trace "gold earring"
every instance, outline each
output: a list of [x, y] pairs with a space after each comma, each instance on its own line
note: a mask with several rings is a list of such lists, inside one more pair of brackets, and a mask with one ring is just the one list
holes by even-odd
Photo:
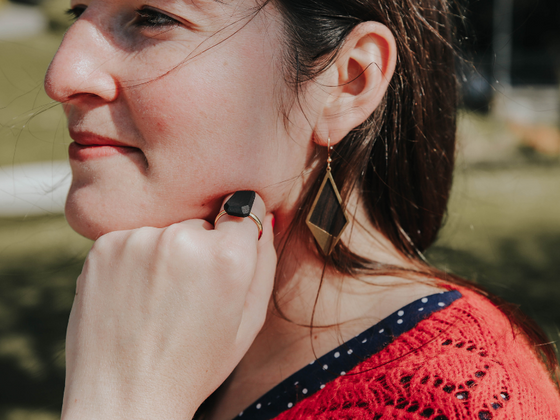
[[330, 138], [328, 138], [327, 153], [328, 153], [326, 173], [306, 220], [307, 225], [323, 252], [327, 256], [331, 253], [341, 236], [349, 221], [343, 206], [341, 197], [331, 173], [331, 153]]

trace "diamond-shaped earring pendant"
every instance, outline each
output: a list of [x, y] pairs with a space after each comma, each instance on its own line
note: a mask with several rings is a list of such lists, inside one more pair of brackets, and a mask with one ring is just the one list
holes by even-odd
[[306, 219], [306, 223], [323, 252], [327, 256], [331, 253], [341, 236], [349, 221], [342, 204], [342, 200], [331, 173], [329, 164], [329, 167], [310, 211]]

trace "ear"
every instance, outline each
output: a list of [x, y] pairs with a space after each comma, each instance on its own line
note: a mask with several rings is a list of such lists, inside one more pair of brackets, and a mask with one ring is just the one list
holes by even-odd
[[396, 43], [393, 35], [387, 27], [377, 22], [365, 22], [360, 24], [348, 35], [340, 52], [332, 66], [327, 69], [320, 81], [329, 93], [315, 128], [315, 141], [321, 145], [326, 145], [329, 137], [331, 145], [337, 144], [341, 140], [354, 128], [358, 126], [368, 118], [380, 104], [387, 90], [395, 69], [397, 57]]

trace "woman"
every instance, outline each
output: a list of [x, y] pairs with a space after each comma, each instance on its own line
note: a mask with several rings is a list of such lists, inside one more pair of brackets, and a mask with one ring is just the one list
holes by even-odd
[[445, 211], [453, 168], [456, 90], [450, 4], [443, 0], [371, 1], [185, 1], [89, 0], [72, 2], [70, 12], [76, 17], [49, 69], [45, 84], [48, 94], [64, 106], [73, 143], [69, 146], [73, 180], [65, 212], [73, 229], [96, 241], [78, 281], [67, 337], [67, 378], [63, 409], [63, 419], [176, 418], [230, 419], [240, 415], [251, 418], [430, 418], [435, 419], [552, 418], [560, 413], [558, 393], [548, 372], [558, 368], [551, 350], [543, 346], [544, 364], [532, 349], [544, 339], [509, 315], [511, 321], [471, 285], [427, 267], [421, 254], [435, 239]]

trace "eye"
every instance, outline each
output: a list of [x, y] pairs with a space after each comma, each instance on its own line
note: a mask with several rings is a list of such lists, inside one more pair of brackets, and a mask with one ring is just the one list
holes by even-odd
[[65, 14], [70, 17], [71, 21], [76, 21], [83, 13], [86, 9], [86, 6], [82, 5], [78, 5], [66, 10]]
[[152, 9], [146, 8], [141, 8], [136, 10], [137, 15], [133, 23], [135, 26], [148, 28], [163, 27], [169, 27], [178, 25], [180, 23], [178, 21], [165, 14]]

